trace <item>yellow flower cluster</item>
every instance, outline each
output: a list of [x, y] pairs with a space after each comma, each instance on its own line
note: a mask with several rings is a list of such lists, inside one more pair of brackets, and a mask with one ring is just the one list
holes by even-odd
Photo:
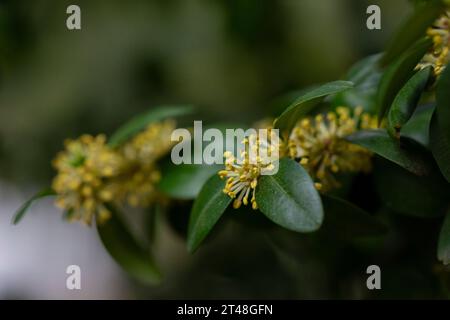
[[423, 68], [431, 65], [434, 69], [434, 75], [439, 76], [443, 70], [450, 60], [450, 56], [449, 52], [450, 46], [450, 12], [447, 12], [435, 22], [434, 25], [427, 30], [427, 34], [433, 41], [433, 45], [431, 51], [425, 55], [421, 62], [418, 66], [418, 68]]
[[371, 153], [366, 149], [348, 142], [343, 138], [361, 129], [377, 128], [377, 118], [362, 112], [362, 108], [359, 107], [354, 110], [352, 115], [351, 109], [344, 107], [338, 107], [335, 112], [330, 112], [325, 115], [320, 114], [312, 118], [306, 118], [301, 120], [294, 128], [288, 140], [288, 151], [290, 157], [297, 160], [305, 167], [316, 182], [316, 188], [325, 191], [334, 188], [339, 187], [339, 183], [334, 176], [339, 172], [349, 172], [368, 171], [371, 167]]
[[[233, 208], [239, 208], [242, 204], [247, 205], [250, 194], [253, 210], [258, 208], [255, 197], [255, 192], [259, 178], [265, 170], [273, 170], [273, 158], [269, 161], [263, 162], [258, 155], [263, 151], [272, 152], [277, 148], [279, 158], [286, 156], [296, 160], [307, 169], [310, 175], [314, 179], [316, 188], [322, 191], [326, 191], [341, 186], [335, 177], [337, 173], [360, 172], [368, 172], [371, 168], [371, 152], [364, 148], [346, 141], [344, 137], [363, 129], [373, 129], [378, 127], [377, 118], [363, 112], [360, 106], [353, 110], [347, 107], [337, 107], [335, 112], [330, 112], [325, 115], [320, 114], [313, 117], [305, 118], [299, 121], [290, 134], [286, 143], [280, 140], [275, 143], [265, 144], [259, 141], [259, 137], [252, 135], [244, 140], [245, 150], [241, 152], [241, 160], [236, 159], [230, 151], [225, 152], [225, 169], [220, 171], [219, 175], [222, 179], [227, 178], [223, 192], [234, 199]], [[252, 147], [256, 158], [252, 159], [248, 151]]]
[[255, 196], [255, 192], [259, 177], [263, 174], [267, 174], [274, 169], [274, 161], [278, 160], [277, 156], [280, 149], [280, 144], [278, 139], [274, 140], [269, 129], [269, 133], [266, 139], [260, 139], [259, 134], [251, 135], [243, 140], [244, 146], [239, 158], [235, 158], [230, 151], [224, 152], [225, 162], [225, 170], [220, 170], [219, 175], [222, 179], [227, 178], [223, 192], [235, 199], [232, 206], [237, 209], [243, 204], [246, 205], [250, 202], [248, 200], [251, 193], [251, 200], [252, 208], [256, 210], [258, 207]]
[[114, 200], [117, 195], [117, 189], [107, 181], [119, 174], [123, 167], [123, 161], [122, 157], [111, 150], [105, 144], [106, 138], [103, 134], [95, 137], [88, 135], [83, 135], [77, 140], [67, 140], [65, 143], [65, 151], [59, 153], [53, 163], [53, 165], [58, 172], [57, 176], [54, 178], [52, 186], [57, 195], [56, 205], [68, 212], [71, 219], [76, 220], [81, 220], [89, 225], [95, 215], [102, 222], [110, 217], [110, 212], [105, 204]]
[[127, 174], [119, 181], [120, 195], [120, 199], [124, 201], [129, 205], [133, 207], [146, 207], [153, 201], [156, 194], [156, 183], [160, 181], [161, 175], [155, 166], [155, 162], [167, 153], [173, 145], [170, 138], [172, 132], [175, 128], [175, 122], [170, 119], [160, 123], [154, 123], [148, 126], [148, 129], [137, 135], [128, 143], [124, 145], [120, 151], [124, 158], [127, 166], [126, 170]]
[[56, 205], [66, 211], [71, 220], [80, 220], [89, 225], [91, 224], [94, 216], [100, 224], [111, 216], [108, 204], [119, 204], [128, 203], [129, 205], [145, 207], [150, 204], [156, 193], [155, 184], [160, 180], [160, 174], [155, 162], [161, 157], [168, 152], [171, 146], [170, 135], [175, 126], [174, 121], [166, 121], [161, 123], [153, 123], [123, 146], [117, 149], [113, 149], [108, 146], [104, 135], [93, 136], [85, 135], [76, 140], [66, 140], [65, 145], [65, 150], [59, 153], [53, 162], [53, 166], [57, 170], [57, 174], [52, 183], [52, 188], [57, 194]]

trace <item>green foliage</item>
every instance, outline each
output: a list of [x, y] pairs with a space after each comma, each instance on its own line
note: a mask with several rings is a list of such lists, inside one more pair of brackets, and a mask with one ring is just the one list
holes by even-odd
[[381, 77], [382, 71], [379, 65], [381, 54], [374, 54], [359, 61], [354, 65], [353, 65], [345, 76], [344, 79], [354, 83], [354, 87], [348, 90], [343, 91], [336, 94], [332, 101], [334, 107], [340, 106], [357, 107], [362, 107], [364, 111], [372, 113], [376, 110], [376, 102], [375, 98], [377, 91], [377, 87]]
[[218, 175], [214, 175], [205, 183], [193, 205], [189, 222], [187, 244], [189, 251], [191, 252], [195, 251], [211, 230], [220, 218], [232, 200], [229, 196], [223, 193], [224, 181], [220, 179]]
[[306, 93], [300, 97], [289, 106], [287, 108], [274, 122], [274, 127], [279, 129], [283, 132], [290, 132], [300, 118], [306, 115], [310, 112], [326, 97], [332, 94], [335, 94], [349, 89], [353, 87], [353, 83], [349, 81], [336, 81], [334, 82], [327, 83]]
[[423, 153], [424, 152], [420, 146], [412, 140], [405, 138], [401, 144], [390, 138], [386, 131], [381, 129], [379, 130], [366, 130], [357, 132], [347, 137], [347, 140], [351, 142], [362, 146], [382, 157], [395, 163], [409, 171], [418, 175], [426, 175], [429, 171], [429, 165]]
[[195, 109], [191, 106], [159, 106], [161, 107], [154, 108], [147, 112], [143, 114], [137, 116], [127, 122], [123, 125], [114, 133], [111, 136], [108, 143], [111, 147], [117, 147], [126, 141], [134, 135], [145, 128], [148, 124], [168, 118], [172, 117], [176, 117], [192, 113]]
[[299, 232], [311, 232], [316, 230], [321, 226], [323, 219], [323, 210], [319, 194], [315, 188], [312, 180], [304, 168], [296, 162], [290, 159], [282, 159], [279, 163], [279, 171], [273, 175], [261, 176], [256, 195], [256, 199], [261, 212], [274, 222], [279, 225], [287, 229]]
[[399, 139], [400, 137], [400, 131], [405, 123], [410, 119], [416, 108], [423, 91], [429, 81], [433, 68], [430, 66], [419, 71], [412, 77], [411, 77], [397, 95], [394, 100], [389, 111], [388, 118], [388, 131], [392, 137]]
[[36, 201], [49, 196], [54, 196], [55, 192], [51, 189], [47, 188], [42, 190], [34, 195], [28, 200], [16, 211], [12, 220], [13, 225], [14, 224], [18, 224], [22, 219], [30, 208], [32, 204]]
[[432, 0], [428, 1], [422, 1], [418, 2], [414, 12], [404, 23], [400, 28], [396, 35], [392, 38], [382, 59], [382, 64], [387, 65], [391, 63], [400, 55], [413, 45], [416, 41], [418, 39], [424, 36], [427, 29], [436, 20], [438, 16], [444, 12], [444, 8], [443, 1], [439, 0]]
[[442, 73], [437, 84], [436, 94], [436, 98], [437, 106], [436, 104], [437, 116], [437, 122], [438, 120], [440, 130], [442, 130], [442, 133], [447, 140], [450, 140], [450, 68], [447, 67]]
[[[191, 200], [197, 197], [202, 187], [208, 179], [222, 169], [222, 166], [217, 164], [194, 164], [195, 152], [198, 152], [197, 156], [202, 157], [204, 149], [208, 143], [203, 140], [203, 145], [201, 150], [194, 150], [193, 144], [190, 146], [191, 150], [191, 164], [182, 164], [176, 165], [171, 161], [167, 161], [162, 168], [162, 178], [158, 186], [160, 191], [171, 198], [183, 200]], [[240, 128], [244, 128], [244, 125], [236, 123], [217, 123], [204, 127], [205, 130], [212, 128], [220, 130], [220, 131], [224, 137], [227, 129]]]
[[[298, 121], [316, 112], [328, 111], [338, 106], [361, 107], [370, 114], [377, 113], [380, 125], [387, 114], [387, 129], [360, 130], [344, 138], [349, 142], [359, 145], [374, 154], [373, 171], [364, 175], [344, 175], [328, 153], [334, 140], [311, 137], [310, 143], [320, 143], [324, 145], [315, 159], [303, 159], [323, 165], [327, 161], [337, 166], [331, 171], [345, 187], [336, 192], [340, 197], [333, 196], [325, 190], [318, 192], [311, 176], [302, 165], [284, 155], [279, 161], [279, 171], [273, 175], [257, 176], [256, 199], [258, 211], [245, 206], [238, 209], [234, 221], [245, 229], [250, 223], [255, 228], [274, 231], [313, 243], [317, 234], [329, 239], [351, 240], [353, 244], [360, 240], [386, 239], [397, 231], [392, 219], [412, 219], [420, 234], [425, 228], [418, 219], [425, 218], [435, 223], [447, 212], [441, 228], [436, 257], [445, 264], [450, 263], [450, 118], [450, 68], [446, 68], [439, 77], [435, 77], [432, 65], [416, 71], [425, 54], [433, 47], [432, 39], [426, 36], [426, 30], [445, 9], [441, 0], [417, 0], [417, 8], [394, 37], [384, 53], [369, 56], [354, 64], [341, 80], [294, 91], [273, 102], [272, 108], [280, 113], [273, 123], [275, 128], [280, 129], [281, 139], [286, 139]], [[233, 199], [223, 191], [226, 182], [216, 174], [224, 165], [187, 164], [175, 165], [164, 158], [158, 162], [162, 177], [157, 186], [160, 197], [149, 209], [149, 218], [144, 227], [151, 248], [160, 220], [154, 217], [166, 215], [169, 226], [186, 239], [188, 252], [195, 252], [211, 232], [224, 214], [235, 209], [229, 207]], [[113, 217], [105, 223], [97, 226], [98, 234], [106, 249], [122, 268], [135, 279], [146, 284], [154, 284], [161, 281], [162, 275], [155, 263], [151, 249], [141, 245], [122, 220], [124, 216], [114, 208], [110, 208]], [[108, 143], [110, 147], [117, 148], [151, 123], [192, 114], [192, 106], [162, 106], [151, 110], [128, 121], [111, 136]], [[20, 207], [13, 219], [14, 225], [20, 221], [34, 201], [56, 193], [47, 189], [38, 193]], [[332, 259], [339, 244], [334, 242], [330, 248], [324, 249], [321, 258]], [[412, 237], [405, 231], [401, 239], [408, 245], [416, 240], [417, 232], [415, 228]], [[232, 124], [217, 124], [212, 126], [225, 134], [225, 129], [240, 127]], [[322, 127], [317, 130], [320, 134], [330, 134], [331, 129]], [[320, 125], [331, 125], [333, 119], [331, 114]], [[235, 180], [246, 181], [245, 175], [239, 175]], [[283, 259], [293, 258], [283, 252]], [[64, 217], [69, 218], [73, 212], [66, 212]], [[297, 250], [296, 242], [288, 244], [293, 247]], [[437, 235], [437, 230], [433, 229], [432, 235]]]
[[429, 131], [428, 129], [430, 126], [431, 119], [435, 109], [433, 105], [428, 104], [418, 107], [410, 119], [403, 127], [401, 131], [401, 137], [407, 137], [416, 141], [424, 146], [428, 146], [430, 144]]
[[440, 124], [438, 120], [437, 112], [434, 112], [432, 118], [430, 126], [430, 146], [434, 157], [439, 167], [441, 172], [446, 179], [450, 182], [450, 143], [448, 139], [440, 128]]
[[181, 165], [168, 164], [162, 171], [162, 178], [159, 184], [159, 190], [171, 198], [185, 200], [195, 199], [198, 195], [202, 187], [209, 178], [217, 173], [221, 169], [221, 165], [209, 165], [203, 164], [199, 165], [189, 164], [179, 164]]
[[413, 74], [415, 68], [425, 54], [432, 46], [432, 40], [428, 38], [423, 38], [419, 40], [388, 67], [384, 73], [380, 82], [377, 95], [378, 109], [378, 115], [380, 122], [388, 110], [399, 91]]
[[116, 208], [109, 208], [113, 215], [108, 221], [102, 224], [97, 224], [97, 231], [104, 246], [114, 260], [131, 276], [137, 280], [145, 284], [155, 284], [161, 281], [161, 273], [156, 265], [149, 249], [143, 248], [129, 231], [119, 214]]

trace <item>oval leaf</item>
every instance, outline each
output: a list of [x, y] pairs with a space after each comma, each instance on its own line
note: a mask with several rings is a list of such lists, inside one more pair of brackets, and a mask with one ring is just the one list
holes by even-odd
[[170, 117], [175, 117], [192, 113], [195, 109], [191, 106], [187, 105], [185, 106], [163, 106], [155, 108], [143, 114], [137, 116], [133, 118], [120, 127], [116, 132], [112, 134], [108, 142], [110, 147], [117, 147], [129, 139], [134, 135], [145, 128], [149, 124], [153, 122], [160, 121]]
[[378, 113], [379, 121], [381, 121], [391, 105], [391, 104], [398, 92], [403, 86], [409, 78], [413, 75], [414, 69], [428, 50], [432, 45], [432, 40], [428, 38], [423, 38], [407, 51], [401, 55], [399, 59], [394, 62], [384, 73], [381, 80], [377, 95], [378, 107]]
[[425, 89], [431, 75], [433, 68], [430, 66], [419, 71], [412, 77], [411, 77], [398, 93], [393, 102], [389, 111], [388, 118], [388, 131], [390, 135], [398, 139], [400, 138], [400, 131], [405, 123], [410, 119], [416, 108], [423, 91]]
[[438, 118], [436, 112], [434, 112], [432, 118], [430, 126], [430, 147], [433, 155], [437, 163], [442, 174], [449, 183], [450, 181], [450, 144], [448, 139], [443, 133], [440, 128], [440, 123], [438, 122]]
[[437, 84], [436, 95], [436, 99], [437, 103], [436, 107], [438, 120], [440, 128], [442, 132], [448, 141], [450, 141], [450, 68], [447, 66], [444, 70], [439, 79]]
[[42, 190], [34, 195], [28, 200], [24, 203], [23, 203], [21, 207], [16, 211], [12, 220], [12, 224], [16, 225], [20, 222], [27, 212], [34, 201], [38, 200], [45, 197], [52, 196], [56, 195], [55, 191], [49, 188]]
[[394, 37], [392, 39], [382, 59], [382, 64], [387, 65], [391, 63], [400, 55], [408, 49], [415, 42], [426, 34], [426, 31], [433, 23], [444, 11], [443, 1], [439, 0], [430, 0], [417, 6], [413, 14], [405, 22]]
[[230, 203], [232, 199], [227, 195], [223, 191], [225, 185], [225, 181], [221, 179], [218, 175], [214, 175], [205, 183], [193, 205], [191, 212], [188, 230], [187, 244], [189, 252], [194, 252], [218, 221]]
[[162, 178], [159, 184], [159, 190], [161, 191], [171, 198], [184, 200], [195, 199], [198, 195], [202, 187], [208, 179], [219, 171], [223, 167], [219, 165], [208, 165], [204, 164], [200, 165], [186, 164], [177, 165], [173, 164], [168, 164], [162, 171]]
[[324, 228], [330, 229], [330, 231], [339, 235], [340, 237], [348, 239], [359, 237], [366, 237], [382, 235], [387, 232], [387, 226], [375, 217], [362, 209], [347, 201], [340, 198], [328, 195], [323, 195], [322, 197], [325, 213]]
[[159, 282], [162, 276], [153, 259], [150, 252], [141, 247], [120, 218], [117, 211], [110, 207], [112, 214], [111, 218], [103, 224], [97, 224], [98, 233], [103, 244], [106, 249], [112, 257], [130, 276], [139, 281], [146, 284], [155, 284]]
[[274, 127], [286, 132], [290, 132], [300, 118], [308, 113], [327, 96], [333, 94], [347, 90], [353, 87], [353, 83], [349, 81], [336, 81], [325, 84], [306, 93], [300, 97], [285, 110], [274, 122]]
[[311, 178], [303, 167], [292, 159], [285, 158], [280, 160], [279, 167], [279, 171], [273, 175], [261, 176], [256, 194], [257, 202], [261, 212], [274, 222], [279, 225], [287, 229], [299, 232], [311, 232], [317, 230], [321, 226], [323, 219], [323, 210], [320, 197]]
[[402, 139], [402, 142], [405, 147], [408, 146], [409, 148], [402, 147], [400, 143], [391, 139], [385, 130], [378, 129], [380, 130], [362, 130], [348, 136], [346, 139], [351, 142], [364, 147], [378, 155], [395, 163], [409, 171], [418, 175], [426, 175], [429, 171], [429, 167], [426, 160], [422, 154], [422, 150], [418, 143], [408, 138]]
[[438, 257], [438, 260], [442, 261], [445, 265], [450, 264], [450, 209], [447, 213], [442, 226], [439, 237], [438, 244], [438, 249], [437, 253]]

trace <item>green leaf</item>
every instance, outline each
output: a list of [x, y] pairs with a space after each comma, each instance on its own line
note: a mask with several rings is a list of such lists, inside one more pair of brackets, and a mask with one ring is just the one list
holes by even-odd
[[266, 109], [269, 111], [268, 115], [275, 118], [276, 117], [286, 110], [286, 106], [288, 106], [295, 102], [298, 98], [308, 92], [319, 87], [316, 85], [312, 85], [301, 89], [295, 90], [290, 91], [274, 98], [273, 100], [269, 101], [268, 105]]
[[24, 203], [23, 203], [21, 207], [16, 211], [12, 220], [12, 224], [16, 225], [17, 224], [21, 221], [30, 207], [35, 201], [45, 197], [52, 196], [56, 195], [56, 194], [52, 189], [48, 188], [42, 190], [34, 195], [28, 200]]
[[423, 91], [426, 87], [432, 72], [433, 68], [430, 66], [419, 71], [407, 81], [407, 82], [401, 89], [394, 100], [389, 111], [388, 118], [388, 131], [392, 137], [399, 139], [400, 137], [400, 131], [405, 123], [411, 118], [416, 108]]
[[359, 106], [363, 108], [364, 111], [372, 113], [376, 112], [376, 96], [378, 85], [382, 75], [381, 70], [378, 64], [380, 58], [380, 54], [376, 54], [363, 59], [351, 67], [344, 79], [354, 82], [354, 88], [337, 93], [331, 102], [334, 107], [342, 106], [346, 106], [354, 108]]
[[256, 200], [261, 212], [274, 222], [279, 225], [287, 229], [299, 232], [311, 232], [316, 230], [321, 226], [323, 219], [323, 210], [320, 197], [311, 178], [303, 167], [292, 159], [285, 158], [280, 160], [278, 173], [271, 175], [261, 176], [256, 193]]
[[424, 152], [419, 144], [408, 138], [402, 139], [402, 143], [400, 143], [391, 139], [385, 130], [377, 129], [379, 130], [365, 130], [359, 131], [347, 137], [346, 140], [364, 147], [378, 155], [395, 163], [409, 171], [418, 175], [426, 175], [429, 171], [429, 167], [426, 160], [423, 155]]
[[401, 214], [425, 218], [439, 217], [443, 214], [448, 204], [448, 199], [449, 189], [447, 184], [440, 174], [433, 173], [428, 176], [417, 176], [407, 171], [391, 162], [378, 158], [375, 162], [373, 177], [374, 175], [376, 189], [381, 199], [383, 204], [393, 211]]
[[437, 252], [438, 260], [442, 261], [445, 265], [450, 264], [450, 210], [448, 210], [441, 229], [439, 236], [438, 244], [438, 248]]
[[450, 68], [447, 66], [442, 73], [437, 83], [436, 96], [437, 105], [436, 106], [438, 122], [443, 135], [445, 136], [448, 141], [450, 141]]
[[151, 285], [156, 284], [161, 280], [162, 276], [153, 259], [149, 250], [146, 250], [140, 246], [123, 222], [116, 209], [110, 208], [112, 215], [109, 220], [102, 224], [97, 224], [98, 233], [103, 244], [106, 249], [112, 257], [131, 277], [143, 283]]
[[214, 175], [205, 183], [200, 192], [192, 207], [188, 230], [187, 244], [189, 252], [194, 252], [205, 238], [220, 218], [230, 203], [232, 199], [227, 195], [223, 191], [225, 184], [224, 180], [220, 179], [218, 175]]
[[426, 35], [426, 31], [433, 23], [444, 11], [444, 7], [441, 0], [431, 0], [417, 6], [413, 14], [405, 22], [394, 37], [392, 39], [382, 59], [382, 64], [387, 65], [391, 63], [414, 43], [419, 39]]
[[381, 121], [385, 114], [389, 109], [393, 100], [399, 91], [410, 77], [414, 74], [414, 69], [432, 45], [432, 40], [428, 38], [423, 38], [407, 51], [402, 54], [384, 73], [381, 79], [377, 95], [378, 107], [378, 113], [379, 121]]
[[195, 109], [193, 107], [188, 105], [184, 106], [162, 106], [154, 108], [147, 112], [137, 116], [133, 118], [120, 127], [116, 132], [112, 134], [108, 142], [110, 147], [117, 147], [129, 139], [134, 135], [145, 128], [149, 124], [154, 122], [163, 120], [167, 118], [180, 116], [192, 113]]
[[435, 109], [434, 105], [424, 105], [417, 108], [410, 120], [403, 126], [401, 133], [401, 137], [407, 137], [416, 141], [420, 143], [424, 146], [429, 146], [429, 130], [431, 119]]
[[[190, 163], [177, 165], [170, 161], [163, 165], [162, 170], [162, 178], [159, 184], [159, 189], [168, 196], [176, 199], [187, 200], [196, 198], [202, 187], [209, 178], [223, 168], [223, 165], [194, 164], [196, 155], [202, 158], [205, 148], [213, 142], [207, 141], [202, 141], [202, 148], [199, 150], [195, 150], [193, 138], [187, 147], [191, 151]], [[222, 122], [209, 125], [203, 127], [204, 130], [215, 129], [219, 130], [225, 138], [227, 128], [228, 129], [245, 128], [245, 125], [237, 123], [231, 123]]]
[[327, 96], [333, 94], [347, 90], [353, 87], [353, 83], [348, 81], [337, 81], [333, 82], [327, 83], [306, 93], [300, 97], [283, 112], [274, 122], [274, 127], [289, 133], [299, 119], [307, 114]]
[[378, 66], [381, 54], [375, 54], [367, 57], [359, 61], [352, 66], [349, 70], [345, 77], [346, 80], [351, 81], [357, 86], [363, 84], [367, 82], [367, 80], [371, 78], [373, 74], [380, 71]]
[[219, 171], [224, 166], [216, 165], [211, 165], [201, 164], [203, 165], [186, 164], [176, 165], [171, 163], [162, 169], [162, 178], [159, 184], [159, 190], [161, 191], [171, 198], [184, 200], [195, 199], [198, 195], [202, 187], [208, 179]]
[[442, 174], [449, 183], [450, 181], [450, 145], [449, 141], [446, 137], [441, 130], [436, 111], [434, 112], [432, 118], [430, 126], [430, 146], [433, 156], [437, 163]]
[[337, 234], [341, 237], [347, 239], [362, 237], [367, 237], [383, 235], [388, 231], [387, 226], [375, 217], [362, 209], [343, 199], [328, 195], [322, 195], [322, 199], [325, 213], [324, 227], [331, 232]]

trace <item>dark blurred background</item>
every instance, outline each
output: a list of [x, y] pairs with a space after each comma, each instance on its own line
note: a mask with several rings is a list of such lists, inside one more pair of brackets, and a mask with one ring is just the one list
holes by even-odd
[[[161, 226], [159, 258], [167, 274], [165, 283], [157, 288], [143, 288], [128, 279], [103, 250], [93, 230], [63, 222], [49, 200], [38, 204], [19, 227], [9, 225], [13, 212], [27, 196], [49, 182], [53, 174], [50, 162], [65, 138], [87, 133], [110, 133], [130, 117], [159, 104], [190, 103], [199, 107], [198, 120], [253, 122], [270, 114], [271, 103], [281, 95], [316, 83], [339, 79], [351, 65], [364, 56], [381, 51], [395, 29], [413, 8], [406, 0], [240, 0], [54, 1], [39, 0], [35, 1], [1, 0], [0, 5], [0, 298], [117, 298], [152, 297], [323, 298], [340, 296], [355, 298], [366, 297], [360, 284], [365, 285], [365, 269], [361, 269], [360, 278], [351, 276], [344, 288], [327, 280], [327, 260], [308, 257], [307, 253], [299, 253], [300, 261], [294, 261], [276, 250], [276, 245], [260, 229], [248, 230], [231, 221], [218, 232], [217, 239], [231, 232], [245, 243], [237, 249], [230, 244], [218, 244], [208, 254], [208, 247], [193, 258], [186, 253], [181, 237], [167, 227]], [[65, 290], [65, 266], [79, 263], [85, 275], [83, 290], [76, 292]], [[382, 30], [369, 31], [366, 27], [366, 7], [377, 3], [382, 9]], [[74, 3], [81, 7], [82, 31], [69, 31], [66, 27], [66, 7]], [[236, 252], [224, 258], [221, 252]], [[217, 271], [225, 265], [229, 266], [225, 272]]]

